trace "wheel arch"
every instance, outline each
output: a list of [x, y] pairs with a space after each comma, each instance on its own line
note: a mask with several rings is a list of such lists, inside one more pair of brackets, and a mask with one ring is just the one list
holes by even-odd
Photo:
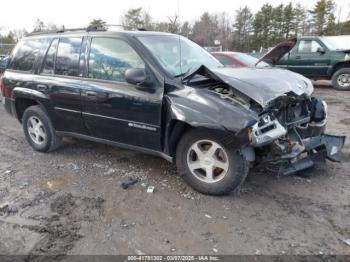
[[[215, 128], [211, 126], [199, 125], [194, 126], [187, 122], [176, 119], [170, 121], [167, 132], [165, 142], [165, 152], [169, 155], [175, 160], [176, 158], [176, 152], [177, 146], [179, 142], [185, 134], [191, 130], [195, 129], [202, 130], [206, 130], [209, 132], [215, 132], [219, 133], [221, 138], [220, 141], [223, 144], [231, 148], [245, 147], [245, 148], [242, 152], [249, 161], [255, 161], [255, 154], [251, 157], [252, 151], [246, 149], [251, 147], [246, 147], [249, 143], [249, 138], [247, 130], [243, 129], [238, 132], [231, 132], [228, 130], [219, 128]], [[249, 157], [246, 155], [249, 154]]]
[[174, 160], [176, 156], [176, 151], [177, 145], [183, 135], [190, 130], [194, 128], [196, 128], [186, 122], [176, 119], [172, 119], [169, 123], [166, 131], [165, 140], [165, 149], [166, 153], [172, 157]]
[[344, 62], [339, 62], [333, 66], [332, 70], [330, 75], [331, 75], [332, 78], [333, 76], [339, 69], [346, 68], [350, 68], [350, 61], [342, 61]]
[[30, 107], [30, 106], [39, 105], [41, 104], [36, 100], [31, 98], [29, 98], [19, 97], [15, 99], [15, 111], [16, 117], [20, 123], [21, 122], [22, 122], [23, 115], [26, 109]]
[[23, 115], [23, 114], [26, 109], [31, 106], [36, 105], [41, 105], [46, 112], [46, 109], [44, 105], [46, 100], [48, 100], [48, 96], [38, 91], [26, 88], [19, 87], [15, 87], [12, 92], [11, 97], [14, 102], [15, 116], [21, 123]]

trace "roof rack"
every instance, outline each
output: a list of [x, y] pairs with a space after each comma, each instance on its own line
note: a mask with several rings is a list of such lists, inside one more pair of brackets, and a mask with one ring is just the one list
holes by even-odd
[[[71, 32], [82, 31], [89, 32], [104, 31], [108, 31], [108, 27], [122, 27], [123, 29], [130, 30], [134, 30], [134, 28], [128, 26], [117, 24], [107, 24], [103, 27], [91, 26], [89, 26], [85, 28], [68, 28], [70, 29], [63, 28], [59, 30], [50, 30], [34, 32], [29, 33], [27, 36], [41, 35], [44, 34], [53, 34], [58, 33]], [[147, 30], [143, 28], [139, 28], [136, 30], [141, 31], [147, 31]]]

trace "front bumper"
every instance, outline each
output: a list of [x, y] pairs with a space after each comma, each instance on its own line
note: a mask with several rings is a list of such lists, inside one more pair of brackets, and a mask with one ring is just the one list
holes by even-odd
[[[259, 120], [252, 128], [251, 133], [251, 146], [255, 147], [255, 151], [258, 156], [258, 164], [278, 164], [280, 175], [290, 175], [313, 166], [317, 163], [323, 162], [327, 159], [338, 162], [345, 158], [341, 151], [345, 142], [345, 136], [336, 136], [324, 134], [327, 122], [327, 105], [322, 99], [312, 98], [307, 105], [309, 114], [300, 114], [304, 117], [297, 117], [291, 121], [280, 124], [278, 119], [265, 114]], [[298, 108], [294, 109], [297, 113]]]
[[307, 138], [302, 140], [302, 145], [298, 144], [292, 148], [291, 153], [285, 155], [281, 155], [279, 159], [284, 160], [284, 164], [282, 164], [280, 170], [280, 174], [285, 176], [294, 174], [305, 169], [312, 168], [315, 164], [325, 162], [326, 159], [336, 162], [340, 162], [343, 157], [342, 149], [344, 145], [345, 141], [345, 136], [336, 136], [324, 134], [319, 136]]

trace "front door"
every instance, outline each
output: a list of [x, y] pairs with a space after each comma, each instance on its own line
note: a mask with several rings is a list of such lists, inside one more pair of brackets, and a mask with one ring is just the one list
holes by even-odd
[[99, 138], [140, 147], [156, 150], [161, 150], [161, 132], [160, 128], [161, 122], [161, 112], [163, 93], [163, 86], [155, 80], [153, 86], [149, 87], [134, 85], [127, 83], [125, 79], [125, 71], [130, 68], [146, 68], [146, 64], [131, 46], [123, 39], [103, 37], [93, 37], [91, 40], [89, 56], [87, 64], [88, 66], [87, 78], [84, 82], [84, 88], [82, 92], [82, 109], [84, 121], [92, 136]]
[[[326, 76], [327, 72], [330, 62], [330, 58], [329, 53], [325, 47], [321, 43], [314, 39], [307, 40], [301, 40], [297, 46], [291, 51], [289, 58], [288, 65], [288, 69], [304, 75], [309, 77], [318, 76]], [[320, 48], [326, 52], [319, 52]]]

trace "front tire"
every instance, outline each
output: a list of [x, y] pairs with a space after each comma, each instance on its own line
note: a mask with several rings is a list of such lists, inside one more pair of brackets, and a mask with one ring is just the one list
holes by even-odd
[[332, 77], [332, 84], [335, 89], [341, 91], [345, 91], [350, 90], [350, 68], [342, 68], [335, 72]]
[[212, 131], [196, 130], [191, 130], [184, 135], [177, 146], [176, 161], [179, 172], [187, 183], [196, 190], [204, 194], [213, 195], [225, 195], [238, 188], [244, 182], [249, 170], [248, 162], [244, 158], [239, 150], [228, 147], [222, 143], [219, 135]]
[[26, 109], [23, 115], [22, 124], [25, 136], [27, 141], [31, 146], [35, 150], [41, 152], [49, 152], [54, 150], [60, 146], [61, 142], [61, 138], [57, 136], [54, 129], [50, 119], [44, 109], [38, 105], [34, 105], [36, 106], [31, 106]]

